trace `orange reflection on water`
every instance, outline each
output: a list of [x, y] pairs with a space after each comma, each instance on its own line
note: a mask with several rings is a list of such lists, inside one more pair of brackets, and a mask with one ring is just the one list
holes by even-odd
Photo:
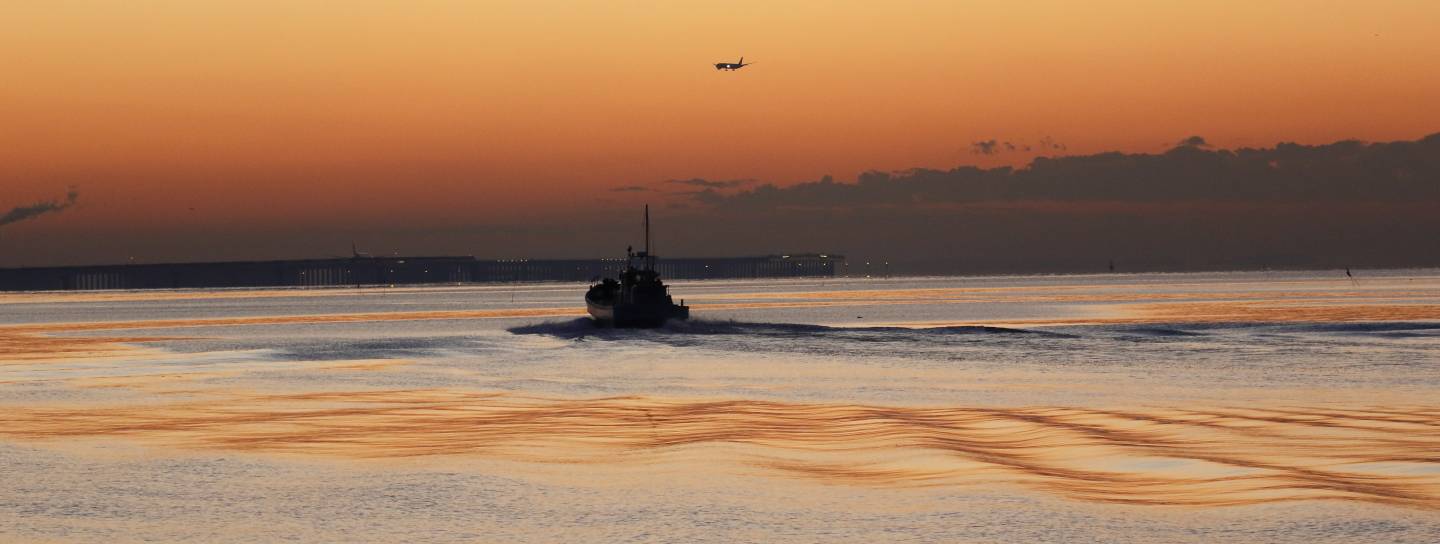
[[0, 328], [0, 332], [17, 333], [49, 333], [111, 330], [261, 325], [342, 323], [386, 321], [480, 319], [520, 318], [529, 317], [570, 317], [584, 315], [583, 309], [573, 308], [537, 308], [530, 309], [431, 311], [269, 316], [230, 318], [209, 318], [63, 323], [54, 323], [15, 325]]
[[1311, 322], [1440, 320], [1440, 304], [1302, 304], [1227, 302], [1217, 303], [1159, 304], [1140, 308], [1141, 315], [1157, 321], [1186, 322]]
[[144, 406], [21, 408], [0, 423], [0, 437], [45, 441], [81, 437], [119, 437], [159, 446], [357, 458], [399, 458], [460, 455], [544, 463], [645, 464], [661, 460], [727, 466], [840, 483], [888, 486], [1019, 485], [1081, 500], [1135, 504], [1215, 506], [1318, 499], [1339, 499], [1431, 509], [1440, 508], [1440, 406], [1383, 407], [1349, 406], [1098, 409], [1086, 408], [936, 408], [794, 403], [747, 400], [701, 401], [637, 397], [557, 399], [446, 390], [407, 390], [239, 396], [194, 402]]
[[18, 333], [0, 330], [0, 365], [64, 359], [100, 358], [132, 353], [138, 350], [132, 343], [172, 340], [177, 338], [152, 336], [65, 337]]
[[[1242, 302], [1226, 301], [1121, 305], [1109, 308], [1113, 314], [1079, 318], [1064, 318], [1018, 319], [987, 321], [970, 321], [965, 323], [1003, 324], [1025, 326], [1108, 324], [1210, 323], [1273, 323], [1397, 321], [1440, 321], [1440, 304], [1325, 304], [1321, 303], [1297, 304], [1273, 301], [1257, 302]], [[913, 326], [939, 326], [938, 322], [917, 322], [907, 324]]]

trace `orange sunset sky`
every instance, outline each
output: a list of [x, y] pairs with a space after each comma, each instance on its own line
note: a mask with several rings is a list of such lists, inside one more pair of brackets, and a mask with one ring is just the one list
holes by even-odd
[[[1027, 164], [1037, 151], [975, 155], [972, 142], [1062, 143], [1044, 154], [1082, 154], [1110, 150], [1156, 153], [1193, 134], [1218, 147], [1414, 139], [1440, 129], [1440, 1], [1289, 1], [780, 2], [190, 1], [57, 1], [0, 3], [0, 209], [62, 195], [68, 185], [80, 187], [77, 208], [7, 227], [0, 240], [125, 229], [213, 229], [217, 232], [355, 222], [413, 227], [498, 224], [564, 218], [598, 202], [639, 203], [643, 197], [610, 191], [617, 186], [658, 184], [670, 178], [751, 179], [785, 185], [827, 175], [849, 182], [861, 171]], [[717, 72], [710, 64], [743, 56], [757, 64], [737, 72]]]

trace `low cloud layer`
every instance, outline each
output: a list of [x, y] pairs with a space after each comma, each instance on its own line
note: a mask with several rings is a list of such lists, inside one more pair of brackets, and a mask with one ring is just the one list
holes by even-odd
[[1037, 143], [1033, 144], [1026, 142], [1003, 141], [996, 139], [991, 139], [972, 142], [970, 148], [970, 153], [978, 155], [993, 155], [1016, 152], [1027, 153], [1035, 152], [1044, 153], [1052, 153], [1066, 150], [1066, 146], [1047, 136], [1040, 139]]
[[971, 152], [975, 154], [984, 155], [992, 155], [997, 153], [1000, 149], [1000, 143], [994, 139], [973, 142], [971, 145]]
[[1205, 148], [1211, 147], [1206, 140], [1206, 139], [1200, 136], [1191, 136], [1184, 139], [1177, 143], [1175, 147], [1182, 147]]
[[[618, 187], [604, 196], [616, 201], [559, 216], [540, 216], [522, 223], [366, 224], [303, 228], [264, 223], [206, 230], [117, 225], [100, 236], [92, 229], [61, 226], [33, 236], [5, 238], [2, 266], [121, 262], [133, 254], [148, 262], [315, 257], [348, 250], [352, 241], [402, 254], [473, 255], [483, 258], [605, 257], [622, 254], [626, 245], [641, 243], [640, 203], [651, 203], [654, 244], [663, 257], [756, 255], [819, 252], [847, 255], [857, 276], [865, 261], [890, 262], [892, 273], [1105, 272], [1113, 260], [1118, 271], [1352, 267], [1356, 269], [1440, 265], [1440, 145], [1439, 134], [1417, 140], [1380, 143], [1345, 141], [1322, 145], [1283, 144], [1261, 149], [1218, 150], [1202, 138], [1186, 138], [1167, 152], [1146, 154], [1110, 153], [1035, 159], [1026, 168], [955, 168], [866, 173], [851, 181], [827, 177], [787, 186], [738, 180], [695, 178]], [[18, 207], [0, 216], [5, 224], [64, 209], [79, 195]]]
[[723, 189], [736, 188], [752, 184], [756, 181], [752, 179], [718, 180], [710, 180], [699, 178], [692, 178], [690, 179], [677, 179], [667, 180], [665, 183], [710, 189]]
[[63, 200], [54, 200], [42, 201], [31, 204], [14, 207], [0, 217], [0, 226], [36, 218], [45, 214], [60, 212], [72, 206], [77, 202], [79, 194], [76, 188], [71, 187]]
[[[1440, 133], [1418, 141], [1370, 144], [1352, 140], [1317, 146], [1282, 144], [1270, 149], [1210, 150], [1202, 137], [1185, 138], [1178, 147], [1162, 154], [1133, 154], [1115, 153], [1035, 159], [1029, 166], [1021, 169], [962, 167], [949, 170], [919, 169], [897, 173], [871, 172], [860, 175], [856, 183], [840, 183], [828, 178], [781, 188], [769, 183], [729, 195], [702, 191], [696, 199], [719, 209], [832, 209], [1026, 201], [1151, 203], [1158, 202], [1415, 202], [1440, 200]], [[977, 144], [998, 145], [993, 140]]]
[[707, 189], [690, 196], [694, 205], [680, 217], [696, 235], [687, 245], [708, 254], [817, 250], [906, 263], [910, 272], [1098, 271], [1113, 258], [1121, 268], [1176, 270], [1229, 268], [1440, 265], [1440, 182], [1440, 137], [1440, 133], [1419, 140], [1379, 143], [1345, 141], [1324, 145], [1280, 144], [1269, 149], [1214, 149], [1201, 137], [1185, 138], [1177, 147], [1160, 154], [1111, 153], [1036, 159], [1026, 167], [923, 169], [900, 172], [868, 172], [849, 184], [828, 177], [784, 187], [765, 184], [730, 193]]

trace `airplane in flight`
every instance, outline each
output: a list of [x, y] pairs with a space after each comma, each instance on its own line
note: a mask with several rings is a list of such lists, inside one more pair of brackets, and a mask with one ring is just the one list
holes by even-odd
[[717, 63], [714, 65], [717, 70], [721, 70], [734, 71], [754, 63], [744, 63], [743, 55], [737, 63]]

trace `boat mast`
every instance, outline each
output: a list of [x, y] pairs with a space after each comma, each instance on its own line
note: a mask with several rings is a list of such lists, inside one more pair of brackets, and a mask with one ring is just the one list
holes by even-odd
[[653, 258], [650, 253], [650, 224], [648, 203], [644, 208], [644, 219], [645, 241], [645, 264], [647, 269], [653, 269]]

